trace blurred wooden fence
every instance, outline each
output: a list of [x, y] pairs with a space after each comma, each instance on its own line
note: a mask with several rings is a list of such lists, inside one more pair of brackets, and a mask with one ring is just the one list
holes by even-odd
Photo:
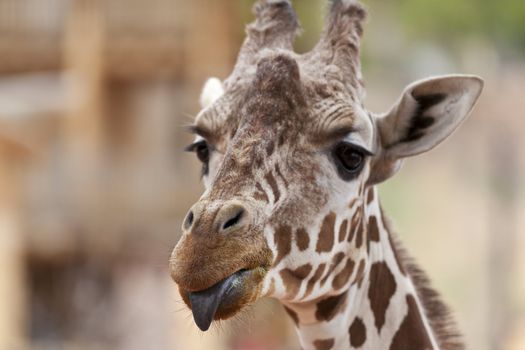
[[[178, 239], [179, 222], [199, 186], [197, 165], [179, 151], [189, 139], [182, 127], [188, 120], [185, 114], [197, 111], [198, 88], [210, 72], [225, 75], [231, 65], [235, 36], [231, 27], [232, 8], [218, 2], [173, 0], [23, 0], [0, 0], [0, 305], [0, 349], [46, 348], [59, 346], [138, 349], [144, 346], [182, 348], [207, 348], [205, 339], [188, 337], [183, 330], [188, 327], [187, 313], [168, 312], [176, 319], [184, 315], [180, 329], [169, 329], [175, 325], [165, 320], [166, 306], [154, 302], [176, 299], [177, 294], [166, 269], [170, 249]], [[118, 320], [136, 304], [144, 303], [143, 298], [150, 298], [148, 312], [135, 314], [136, 321], [124, 332], [117, 327]], [[143, 293], [122, 294], [128, 275], [141, 285]], [[108, 303], [106, 311], [97, 309], [92, 303]], [[128, 298], [128, 307], [118, 309], [119, 301]], [[154, 327], [159, 329], [157, 338], [148, 335]], [[90, 314], [100, 322], [86, 320]], [[89, 285], [95, 289], [87, 293], [84, 288]]]

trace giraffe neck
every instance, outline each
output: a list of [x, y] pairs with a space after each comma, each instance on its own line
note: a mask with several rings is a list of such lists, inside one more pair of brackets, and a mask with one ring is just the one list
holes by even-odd
[[[303, 349], [307, 350], [342, 349], [401, 349], [408, 350], [439, 349], [437, 341], [413, 281], [401, 260], [385, 223], [375, 188], [371, 188], [367, 202], [364, 206], [365, 223], [367, 223], [366, 235], [370, 245], [369, 257], [362, 280], [349, 286], [343, 293], [312, 302], [296, 304], [285, 303], [286, 310], [295, 318], [297, 329]], [[370, 224], [375, 218], [376, 224], [371, 228]], [[377, 235], [374, 227], [378, 228]]]

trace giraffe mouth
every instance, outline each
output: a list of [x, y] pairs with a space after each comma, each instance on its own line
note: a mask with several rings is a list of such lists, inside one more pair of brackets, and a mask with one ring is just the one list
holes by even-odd
[[242, 269], [220, 281], [207, 289], [195, 292], [191, 292], [187, 291], [183, 293], [183, 297], [192, 311], [194, 321], [201, 331], [207, 331], [213, 320], [224, 319], [231, 317], [241, 309], [246, 304], [252, 301], [256, 298], [259, 283], [262, 279], [264, 273], [260, 267], [253, 269]]

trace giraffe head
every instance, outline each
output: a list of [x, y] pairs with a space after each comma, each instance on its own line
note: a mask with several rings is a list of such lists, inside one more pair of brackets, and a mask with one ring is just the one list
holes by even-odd
[[320, 41], [311, 52], [301, 55], [294, 53], [291, 44], [300, 27], [288, 0], [266, 0], [255, 5], [256, 21], [247, 27], [247, 35], [232, 74], [223, 82], [212, 78], [206, 83], [201, 98], [202, 110], [196, 118], [192, 131], [197, 134], [195, 141], [188, 149], [195, 152], [203, 165], [202, 175], [206, 190], [196, 204], [191, 207], [183, 223], [183, 233], [170, 258], [171, 274], [200, 328], [206, 331], [213, 319], [226, 319], [263, 296], [274, 297], [286, 303], [303, 303], [336, 294], [361, 279], [368, 254], [368, 241], [374, 232], [363, 232], [363, 206], [373, 195], [369, 188], [395, 174], [404, 158], [424, 152], [434, 147], [454, 131], [469, 113], [482, 89], [482, 80], [472, 76], [450, 76], [434, 78], [412, 84], [405, 90], [389, 112], [380, 115], [368, 112], [363, 105], [364, 90], [360, 73], [359, 47], [365, 10], [355, 1], [332, 1], [325, 28]]

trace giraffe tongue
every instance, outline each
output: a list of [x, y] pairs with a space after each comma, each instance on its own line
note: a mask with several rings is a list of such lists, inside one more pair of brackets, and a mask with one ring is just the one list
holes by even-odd
[[195, 323], [197, 324], [201, 331], [207, 331], [222, 301], [228, 297], [231, 292], [235, 287], [236, 283], [241, 276], [242, 272], [239, 271], [205, 290], [197, 292], [189, 292], [188, 294]]

